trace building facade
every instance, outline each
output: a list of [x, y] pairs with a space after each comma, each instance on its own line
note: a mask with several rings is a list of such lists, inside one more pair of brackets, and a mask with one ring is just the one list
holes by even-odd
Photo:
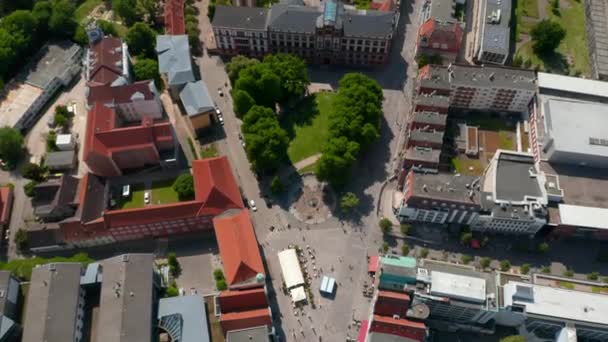
[[322, 9], [282, 3], [272, 5], [271, 9], [218, 6], [212, 24], [218, 51], [225, 55], [234, 55], [241, 54], [258, 57], [271, 53], [290, 53], [295, 54], [314, 64], [339, 64], [369, 66], [385, 64], [387, 62], [393, 36], [399, 17], [398, 13], [369, 10], [364, 13], [347, 9], [338, 1], [331, 0], [324, 3]]
[[608, 80], [608, 0], [584, 0], [585, 7], [586, 23], [587, 42], [590, 58], [592, 74], [593, 78], [605, 81]]

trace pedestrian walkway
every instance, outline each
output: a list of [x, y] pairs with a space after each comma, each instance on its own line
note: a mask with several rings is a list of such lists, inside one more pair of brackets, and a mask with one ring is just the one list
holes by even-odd
[[294, 166], [295, 169], [300, 170], [317, 162], [321, 157], [321, 152], [301, 160], [295, 163]]

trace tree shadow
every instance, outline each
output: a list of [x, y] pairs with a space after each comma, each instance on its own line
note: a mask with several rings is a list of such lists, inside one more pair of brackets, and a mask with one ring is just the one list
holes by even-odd
[[291, 109], [287, 109], [281, 116], [279, 120], [281, 127], [285, 129], [291, 139], [295, 138], [295, 126], [301, 126], [310, 125], [316, 116], [320, 114], [317, 104], [315, 95], [311, 95], [302, 99]]
[[556, 72], [562, 74], [569, 74], [569, 65], [565, 56], [560, 52], [556, 51], [552, 51], [552, 52], [540, 54], [535, 52], [535, 53], [543, 62], [545, 67], [545, 71], [550, 72]]

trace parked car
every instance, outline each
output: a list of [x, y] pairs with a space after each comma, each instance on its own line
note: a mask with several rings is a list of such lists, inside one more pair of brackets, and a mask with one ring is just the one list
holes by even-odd
[[148, 191], [147, 190], [144, 194], [144, 202], [145, 204], [149, 204], [150, 202], [150, 192]]
[[256, 212], [257, 210], [257, 208], [254, 200], [250, 200], [249, 203], [249, 205], [252, 210], [252, 211]]
[[222, 115], [220, 114], [217, 115], [218, 119], [218, 120], [221, 126], [222, 125], [223, 127], [224, 123], [224, 120]]
[[216, 116], [217, 114], [218, 116], [222, 114], [220, 109], [217, 107], [215, 107]]
[[238, 133], [239, 142], [240, 141], [242, 146], [245, 147], [245, 142], [242, 135], [240, 134], [242, 133]]

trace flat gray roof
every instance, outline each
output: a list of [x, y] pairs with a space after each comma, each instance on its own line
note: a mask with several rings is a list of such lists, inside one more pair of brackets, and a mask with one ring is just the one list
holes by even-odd
[[344, 31], [345, 37], [359, 37], [384, 38], [393, 33], [395, 24], [394, 19], [394, 13], [381, 11], [371, 10], [361, 11], [345, 10], [346, 14], [341, 14], [349, 19], [343, 18]]
[[473, 196], [469, 198], [469, 192], [475, 183], [479, 181], [479, 177], [464, 175], [457, 176], [450, 173], [428, 174], [414, 173], [413, 180], [413, 194], [417, 197], [424, 197], [430, 200], [436, 199], [445, 200], [470, 204], [479, 204], [479, 195], [478, 191], [473, 190]]
[[188, 116], [194, 116], [206, 112], [213, 111], [215, 107], [214, 103], [209, 93], [207, 86], [203, 80], [198, 80], [200, 81], [187, 83], [180, 93], [180, 98]]
[[51, 168], [59, 168], [73, 164], [75, 159], [75, 150], [70, 150], [68, 151], [59, 151], [47, 153], [45, 161], [45, 165]]
[[215, 13], [211, 25], [219, 27], [236, 28], [252, 30], [265, 30], [269, 9], [257, 7], [247, 7], [225, 6], [221, 5], [216, 7]]
[[56, 77], [58, 77], [72, 66], [72, 57], [76, 54], [80, 53], [81, 49], [78, 45], [68, 41], [58, 43], [45, 45], [38, 53], [38, 60], [34, 63], [28, 66], [25, 78], [25, 82], [29, 84], [43, 89], [47, 87], [48, 83]]
[[79, 263], [51, 263], [34, 268], [29, 287], [28, 300], [25, 309], [24, 331], [22, 341], [26, 342], [55, 341], [73, 341], [75, 337], [78, 306], [80, 295], [80, 278], [83, 266]]
[[604, 157], [608, 157], [608, 105], [568, 100], [548, 99], [543, 105], [546, 126], [549, 135], [553, 140], [553, 145], [556, 151], [566, 152]]
[[434, 106], [442, 108], [448, 108], [449, 106], [450, 101], [449, 97], [446, 96], [421, 94], [417, 96], [416, 95], [415, 104], [417, 105], [421, 105]]
[[431, 5], [430, 14], [431, 18], [445, 23], [452, 22], [457, 22], [455, 15], [455, 0], [432, 0]]
[[540, 197], [542, 194], [539, 183], [537, 178], [531, 176], [531, 172], [535, 173], [533, 157], [513, 154], [503, 152], [500, 154], [496, 168], [496, 199], [505, 201], [522, 202], [526, 196]]
[[436, 89], [441, 89], [450, 90], [450, 81], [448, 72], [447, 67], [435, 65], [429, 65], [428, 69], [428, 73], [424, 73], [424, 77], [421, 77], [420, 82], [420, 87], [428, 87]]
[[441, 151], [439, 149], [435, 149], [423, 147], [411, 147], [405, 151], [405, 158], [409, 160], [420, 161], [426, 161], [438, 163], [440, 158]]
[[559, 178], [559, 186], [564, 192], [563, 203], [568, 204], [604, 208], [608, 208], [608, 174], [605, 169], [599, 169], [588, 167], [581, 167], [573, 165], [552, 165], [547, 162], [540, 162], [540, 170], [548, 174], [556, 174]]
[[414, 112], [413, 122], [427, 124], [441, 125], [445, 125], [447, 120], [447, 115], [442, 113], [434, 112]]
[[591, 9], [585, 13], [587, 13], [587, 25], [591, 27], [591, 31], [592, 37], [588, 37], [588, 42], [590, 45], [591, 50], [595, 52], [591, 62], [594, 64], [594, 68], [597, 74], [606, 77], [608, 76], [608, 0], [585, 0], [585, 5]]
[[99, 316], [97, 324], [97, 341], [111, 342], [150, 341], [152, 337], [153, 307], [154, 284], [153, 276], [154, 258], [153, 254], [124, 254], [102, 261], [103, 273], [103, 279], [100, 297]]
[[226, 342], [266, 342], [270, 341], [269, 336], [269, 330], [267, 326], [260, 326], [247, 329], [236, 330], [228, 331], [226, 338]]
[[535, 72], [531, 70], [494, 66], [478, 66], [454, 64], [451, 68], [450, 79], [452, 86], [483, 87], [503, 88], [523, 90], [536, 91], [536, 79]]
[[[158, 319], [161, 320], [161, 326], [167, 328], [167, 332], [172, 336], [174, 341], [185, 342], [209, 342], [208, 325], [206, 311], [202, 296], [195, 295], [189, 296], [182, 296], [160, 299], [158, 310]], [[182, 324], [171, 324], [179, 322]]]
[[481, 25], [481, 37], [480, 41], [482, 50], [488, 52], [505, 55], [509, 54], [511, 8], [511, 1], [499, 0], [481, 0], [482, 9], [481, 13], [485, 13], [484, 17], [480, 17]]
[[410, 140], [421, 141], [429, 142], [433, 143], [440, 144], [443, 142], [443, 138], [444, 132], [440, 131], [429, 131], [417, 130], [414, 130], [410, 131]]

